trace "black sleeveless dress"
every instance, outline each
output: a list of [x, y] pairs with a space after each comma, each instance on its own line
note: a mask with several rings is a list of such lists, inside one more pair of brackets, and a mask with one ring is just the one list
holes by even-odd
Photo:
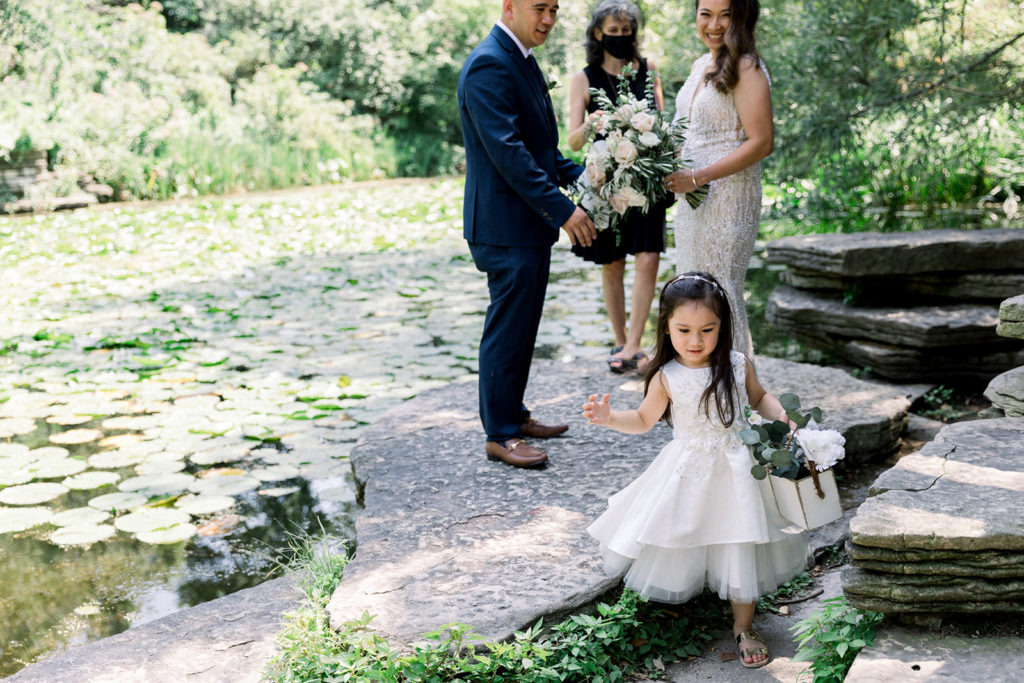
[[[619, 233], [618, 244], [614, 229], [606, 229], [598, 232], [596, 240], [588, 247], [572, 246], [573, 253], [588, 261], [600, 264], [606, 264], [622, 259], [628, 254], [665, 251], [666, 237], [665, 211], [673, 200], [669, 198], [667, 202], [653, 206], [647, 213], [632, 211], [616, 225]], [[603, 90], [613, 102], [617, 96], [616, 89], [620, 78], [609, 74], [600, 67], [588, 66], [582, 69], [588, 80], [589, 87]], [[637, 72], [630, 81], [631, 91], [636, 99], [644, 98], [648, 68], [646, 60], [641, 59]], [[595, 98], [591, 98], [587, 108], [588, 115], [599, 108]], [[651, 107], [655, 107], [655, 102], [648, 102]]]

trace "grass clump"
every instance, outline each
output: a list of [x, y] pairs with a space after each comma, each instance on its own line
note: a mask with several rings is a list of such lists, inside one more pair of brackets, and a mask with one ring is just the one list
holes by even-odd
[[632, 591], [623, 591], [614, 604], [599, 603], [593, 613], [574, 615], [549, 628], [541, 620], [502, 643], [487, 641], [466, 624], [450, 623], [422, 636], [419, 642], [397, 646], [372, 629], [373, 616], [367, 613], [336, 630], [330, 627], [326, 606], [347, 562], [345, 554], [330, 550], [327, 542], [296, 550], [290, 570], [300, 572], [299, 584], [306, 596], [301, 607], [287, 616], [287, 624], [277, 640], [279, 651], [263, 673], [263, 680], [278, 682], [317, 681], [411, 681], [422, 682], [459, 681], [540, 683], [550, 681], [610, 683], [632, 677], [661, 678], [667, 663], [699, 655], [725, 624], [724, 603], [707, 593], [682, 606], [668, 606], [645, 601]]

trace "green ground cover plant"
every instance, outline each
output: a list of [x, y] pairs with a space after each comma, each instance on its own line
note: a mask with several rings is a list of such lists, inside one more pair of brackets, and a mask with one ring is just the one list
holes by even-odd
[[882, 613], [858, 610], [849, 605], [844, 595], [824, 601], [824, 609], [797, 623], [791, 629], [798, 639], [798, 651], [793, 661], [811, 662], [810, 670], [813, 676], [813, 683], [838, 683], [842, 681], [858, 653], [873, 643], [875, 629], [883, 619]]
[[487, 641], [466, 624], [450, 623], [422, 636], [421, 641], [400, 648], [373, 631], [373, 616], [367, 613], [335, 630], [330, 625], [325, 607], [341, 577], [345, 554], [324, 554], [324, 544], [307, 541], [295, 550], [291, 570], [300, 573], [300, 584], [306, 596], [301, 607], [287, 617], [287, 624], [278, 639], [279, 653], [264, 672], [264, 680], [283, 683], [297, 681], [407, 681], [552, 682], [609, 683], [633, 677], [659, 678], [668, 663], [700, 655], [726, 624], [724, 603], [707, 593], [682, 606], [667, 606], [642, 600], [633, 591], [623, 591], [614, 603], [598, 603], [592, 613], [575, 614], [550, 627], [541, 620], [502, 643]]

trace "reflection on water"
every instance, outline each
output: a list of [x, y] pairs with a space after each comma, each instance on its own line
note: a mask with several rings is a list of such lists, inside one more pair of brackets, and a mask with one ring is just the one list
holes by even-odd
[[[318, 536], [327, 532], [342, 538], [354, 538], [355, 486], [350, 473], [310, 480], [299, 477], [282, 483], [297, 487], [288, 495], [266, 496], [253, 491], [238, 495], [234, 508], [194, 520], [207, 535], [198, 535], [185, 542], [168, 545], [146, 544], [123, 532], [89, 546], [60, 547], [47, 540], [53, 527], [46, 525], [18, 533], [0, 534], [0, 676], [10, 675], [40, 657], [106, 637], [179, 610], [264, 582], [279, 571], [279, 563], [288, 559], [285, 553], [297, 535]], [[39, 420], [39, 429], [19, 440], [31, 448], [46, 446], [50, 435], [64, 429]], [[70, 491], [59, 499], [61, 510], [83, 506], [103, 490]], [[68, 445], [73, 457], [85, 458], [101, 450], [94, 444]], [[124, 479], [135, 475], [130, 466], [116, 471]], [[201, 468], [191, 465], [185, 471], [195, 473]], [[75, 427], [96, 427], [93, 422]]]

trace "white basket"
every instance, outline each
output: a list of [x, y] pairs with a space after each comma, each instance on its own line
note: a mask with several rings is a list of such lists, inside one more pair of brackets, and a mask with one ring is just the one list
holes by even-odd
[[783, 517], [805, 529], [814, 529], [841, 518], [842, 514], [838, 491], [833, 471], [829, 469], [818, 473], [818, 479], [825, 498], [818, 497], [813, 478], [809, 475], [798, 480], [793, 480], [775, 476], [768, 477], [779, 510]]

